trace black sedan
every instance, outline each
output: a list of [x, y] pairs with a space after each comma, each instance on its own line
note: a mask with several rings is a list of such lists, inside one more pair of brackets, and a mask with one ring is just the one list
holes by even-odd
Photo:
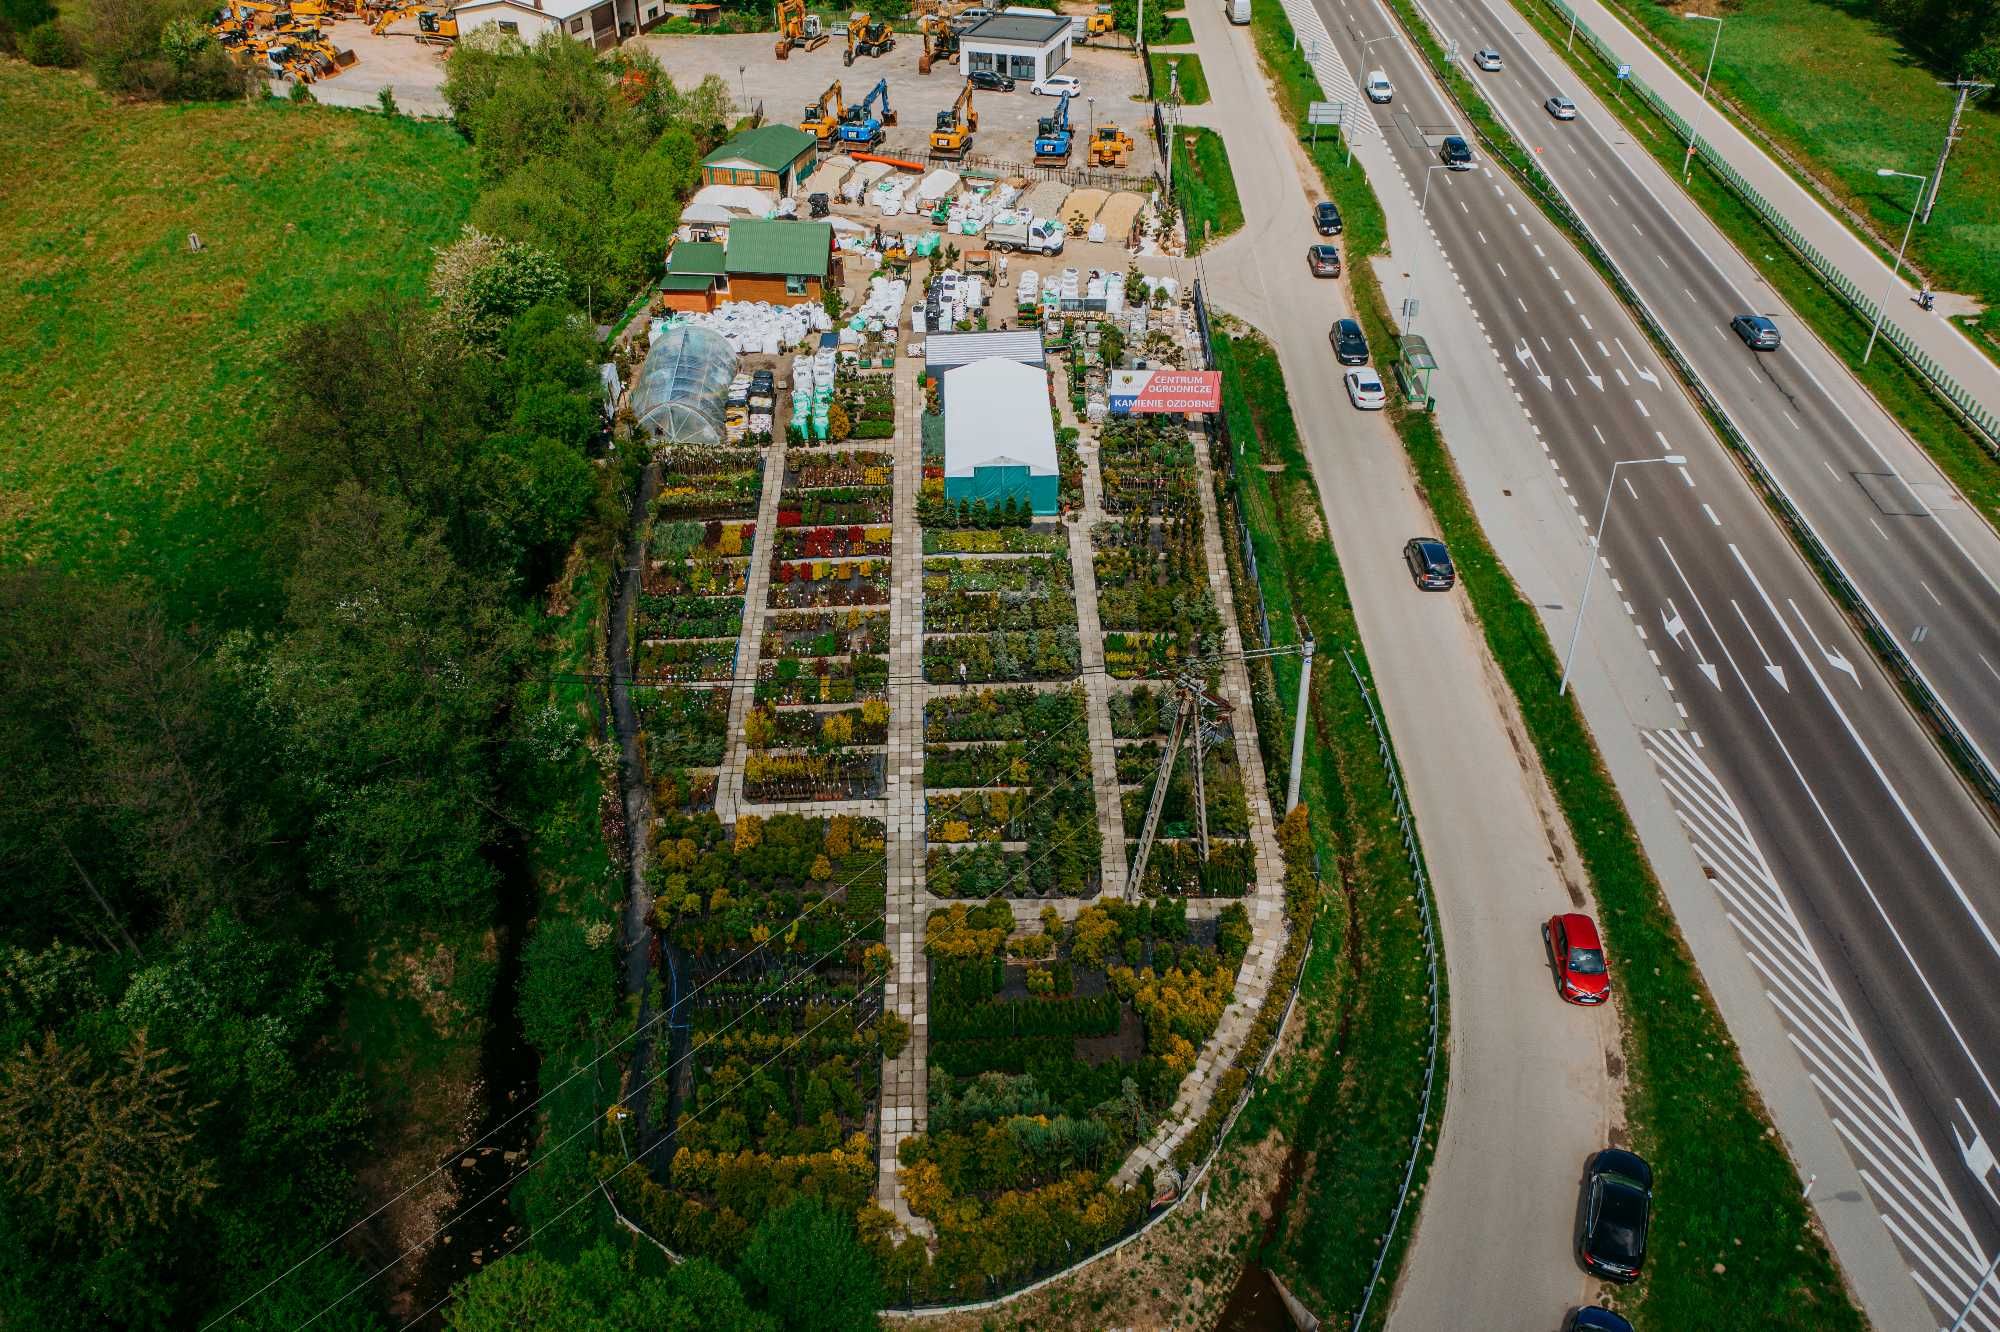
[[1343, 365], [1365, 365], [1369, 359], [1369, 349], [1364, 333], [1356, 320], [1349, 318], [1339, 319], [1330, 329], [1329, 337], [1336, 353], [1336, 360]]
[[1436, 538], [1412, 538], [1404, 548], [1405, 561], [1417, 587], [1423, 590], [1448, 591], [1455, 584], [1455, 571], [1445, 544]]
[[1632, 1325], [1619, 1314], [1609, 1309], [1595, 1306], [1583, 1306], [1572, 1310], [1563, 1324], [1563, 1332], [1634, 1332]]
[[1577, 1243], [1579, 1260], [1591, 1274], [1623, 1284], [1637, 1280], [1645, 1258], [1653, 1177], [1649, 1165], [1637, 1155], [1618, 1149], [1606, 1149], [1592, 1157], [1586, 1170], [1583, 1220]]
[[1308, 248], [1308, 257], [1309, 269], [1315, 277], [1339, 277], [1342, 271], [1340, 256], [1337, 247], [1329, 244], [1316, 244]]
[[1010, 92], [1015, 90], [1016, 84], [1013, 78], [987, 70], [977, 70], [968, 75], [969, 81], [975, 89], [983, 91]]
[[1325, 236], [1342, 234], [1343, 228], [1343, 220], [1337, 205], [1330, 201], [1322, 201], [1315, 205], [1313, 214], [1314, 224], [1318, 234]]

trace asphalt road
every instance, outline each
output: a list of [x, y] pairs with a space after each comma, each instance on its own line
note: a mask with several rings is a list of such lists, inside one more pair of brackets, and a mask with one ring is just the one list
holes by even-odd
[[[1400, 36], [1395, 21], [1372, 0], [1316, 0], [1355, 82], [1382, 67], [1397, 88], [1394, 103], [1370, 109], [1441, 247], [1587, 531], [1595, 529], [1615, 460], [1685, 454], [1686, 466], [1657, 463], [1620, 469], [1595, 593], [1621, 603], [1658, 664], [1685, 726], [1647, 736], [1666, 787], [1833, 1120], [1919, 1285], [1941, 1310], [1964, 1300], [2000, 1234], [2000, 1205], [1962, 1158], [1969, 1140], [1972, 1165], [2000, 1127], [2000, 990], [1990, 983], [2000, 954], [2000, 837], [1948, 768], [1632, 322], [1585, 263], [1505, 176], [1487, 169], [1431, 172], [1438, 138], [1462, 128]], [[1580, 96], [1585, 122], [1533, 130], [1551, 168], [1581, 166], [1591, 207], [1632, 212], [1645, 192], [1616, 153], [1584, 157], [1594, 109]], [[1465, 50], [1496, 43], [1515, 70], [1491, 89], [1520, 128], [1545, 95], [1524, 51], [1483, 8], [1457, 0], [1432, 10]], [[1811, 389], [1804, 358], [1755, 358], [1714, 329], [1696, 363], [1798, 416]], [[1639, 231], [1692, 290], [1701, 254], [1657, 201]], [[1952, 635], [1995, 632], [1974, 623], [1980, 577], [1964, 570], [1929, 587], [1965, 601]], [[1887, 550], [1916, 560], [1941, 533], [1875, 537], [1863, 515], [1853, 520]], [[1818, 436], [1843, 419], [1836, 395], [1810, 418]], [[1672, 1206], [1672, 1162], [1661, 1162], [1661, 1206]], [[2000, 1292], [1986, 1298], [1987, 1325], [2000, 1327]], [[1681, 318], [1713, 316], [1683, 293]], [[1436, 392], [1453, 392], [1446, 367]], [[1931, 624], [1954, 607], [1932, 605]]]
[[[1327, 343], [1327, 327], [1352, 311], [1347, 283], [1309, 277], [1304, 254], [1314, 241], [1303, 162], [1268, 93], [1247, 31], [1226, 26], [1216, 2], [1187, 7], [1213, 100], [1186, 116], [1223, 134], [1245, 215], [1245, 227], [1204, 258], [1201, 270], [1215, 306], [1260, 328], [1278, 351], [1294, 413], [1324, 504], [1325, 532], [1341, 563], [1426, 853], [1441, 925], [1451, 1008], [1444, 1118], [1419, 1217], [1404, 1217], [1417, 1230], [1390, 1326], [1425, 1330], [1453, 1325], [1468, 1288], [1493, 1293], [1478, 1324], [1491, 1332], [1547, 1332], [1593, 1288], [1570, 1252], [1575, 1192], [1547, 1186], [1550, 1179], [1574, 1180], [1587, 1153], [1605, 1145], [1621, 1107], [1611, 1068], [1617, 1013], [1567, 1006], [1555, 994], [1538, 926], [1556, 912], [1588, 907], [1588, 887], [1542, 774], [1522, 757], [1533, 752], [1463, 595], [1418, 592], [1401, 561], [1403, 543], [1432, 529], [1398, 440], [1380, 412], [1358, 412], [1348, 404]], [[1318, 670], [1345, 672], [1339, 653], [1328, 652]]]

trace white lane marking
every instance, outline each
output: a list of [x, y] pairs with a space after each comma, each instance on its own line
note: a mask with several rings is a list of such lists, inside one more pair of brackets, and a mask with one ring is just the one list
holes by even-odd
[[1720, 520], [1710, 504], [1703, 502], [1702, 507], [1713, 526], [1721, 526]]
[[1594, 331], [1594, 327], [1590, 322], [1587, 316], [1578, 315], [1586, 330]]
[[[1737, 547], [1732, 542], [1729, 548], [1737, 563], [1779, 623], [1826, 701], [1913, 833], [1990, 949], [2000, 958], [2000, 943], [1919, 822], [1833, 693], [1805, 653]], [[1989, 1085], [1996, 1107], [2000, 1107], [2000, 1094]]]
[[1609, 350], [1600, 338], [1594, 341], [1600, 355], [1608, 359], [1610, 355]]
[[[1721, 689], [1719, 672], [1713, 663], [1708, 661], [1673, 601], [1670, 597], [1661, 615], [1663, 627], [1672, 641], [1678, 642], [1683, 639], [1687, 648], [1695, 654], [1698, 668], [1716, 689]], [[1697, 596], [1695, 600], [1696, 607], [1708, 622], [1711, 635], [1716, 632]], [[1689, 596], [1694, 597], [1693, 589], [1688, 587]], [[1662, 538], [1661, 543], [1664, 549], [1665, 543]]]
[[1795, 430], [1801, 428], [1796, 420], [1791, 417], [1788, 411], [1781, 410], [1781, 414], [1784, 415], [1788, 422]]
[[1463, 200], [1458, 200], [1461, 210], [1469, 216], [1469, 209]]
[[1683, 466], [1676, 469], [1687, 487], [1693, 489], [1696, 484], [1687, 468]]
[[1931, 589], [1926, 581], [1919, 579], [1919, 584], [1923, 589], [1931, 598], [1935, 604], [1941, 607], [1943, 603], [1936, 593]]
[[1789, 687], [1782, 667], [1775, 662], [1756, 633], [1748, 617], [1735, 599], [1731, 598], [1730, 603], [1763, 660], [1766, 672], [1785, 692], [1789, 693]]
[[1692, 305], [1698, 303], [1692, 292], [1684, 286], [1683, 291]]
[[1871, 516], [1868, 520], [1872, 526], [1886, 542], [1890, 539], [1884, 529]]
[[[1546, 258], [1545, 253], [1539, 243], [1533, 246], [1538, 257]], [[1552, 267], [1551, 271], [1553, 276], [1554, 271]]]
[[1520, 224], [1521, 233], [1525, 236], [1530, 236], [1531, 232], [1525, 223]]
[[1507, 278], [1507, 274], [1503, 266], [1496, 261], [1495, 266], [1499, 274], [1503, 279]]
[[1670, 270], [1670, 266], [1663, 255], [1656, 253], [1656, 257], [1663, 267]]
[[1640, 366], [1624, 346], [1622, 339], [1614, 335], [1614, 342], [1632, 369], [1635, 376], [1656, 388], [1660, 386], [1659, 381], [1653, 372]]
[[1606, 439], [1596, 424], [1592, 423], [1590, 428], [1597, 439], [1600, 445], [1607, 443]]
[[1613, 371], [1622, 386], [1629, 387], [1630, 382], [1626, 377], [1622, 369], [1614, 366]]
[[1563, 294], [1568, 303], [1574, 307], [1577, 303], [1573, 295], [1568, 289], [1564, 289]]
[[1528, 308], [1525, 304], [1524, 300], [1517, 296], [1517, 303], [1524, 314], [1528, 312]]
[[1857, 673], [1850, 661], [1837, 649], [1827, 647], [1819, 638], [1793, 599], [1787, 598], [1787, 602], [1808, 636], [1819, 650], [1831, 668], [1845, 673], [1857, 689], [1862, 688]]
[[1631, 479], [1629, 477], [1621, 478], [1629, 493], [1634, 499], [1638, 498], [1636, 490], [1633, 486]]
[[1650, 417], [1650, 413], [1639, 399], [1635, 398], [1633, 400], [1635, 406], [1644, 417]]
[[2000, 681], [2000, 668], [1996, 668], [1993, 662], [1987, 659], [1983, 653], [1976, 652], [1981, 662], [1996, 679]]
[[1511, 202], [1505, 205], [1510, 216], [1518, 216], [1517, 210]]
[[1482, 230], [1475, 228], [1475, 233], [1478, 238], [1481, 245], [1484, 246], [1488, 244], [1487, 238], [1485, 238]]
[[1822, 465], [1837, 482], [1839, 479], [1839, 474], [1826, 459], [1821, 458]]
[[1636, 234], [1643, 236], [1644, 234], [1640, 227], [1636, 223], [1632, 223], [1632, 228]]

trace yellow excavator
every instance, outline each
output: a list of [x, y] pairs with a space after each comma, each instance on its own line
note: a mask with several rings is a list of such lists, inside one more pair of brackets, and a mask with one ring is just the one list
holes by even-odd
[[1127, 165], [1135, 144], [1132, 138], [1116, 125], [1104, 125], [1097, 127], [1089, 143], [1088, 159], [1091, 166], [1112, 167], [1123, 167]]
[[433, 11], [425, 11], [418, 14], [419, 32], [416, 40], [424, 44], [447, 46], [454, 44], [458, 38], [458, 23], [455, 17]]
[[929, 143], [932, 156], [954, 159], [962, 158], [969, 152], [977, 125], [977, 113], [973, 105], [973, 84], [968, 78], [953, 108], [936, 113], [936, 128], [930, 135]]
[[959, 33], [947, 11], [924, 15], [919, 21], [919, 28], [924, 46], [918, 62], [919, 74], [928, 74], [936, 63], [948, 63], [957, 59], [960, 46]]
[[888, 22], [874, 19], [867, 12], [855, 12], [847, 25], [847, 44], [843, 59], [846, 65], [851, 66], [857, 55], [880, 57], [894, 47], [894, 36]]
[[836, 80], [825, 91], [817, 101], [806, 106], [803, 118], [798, 127], [803, 131], [815, 135], [822, 151], [834, 142], [844, 111], [841, 94], [841, 84]]
[[794, 47], [802, 47], [808, 51], [816, 50], [829, 39], [829, 35], [822, 30], [819, 15], [806, 13], [804, 0], [778, 0], [776, 11], [778, 38], [775, 48], [776, 58], [785, 61]]

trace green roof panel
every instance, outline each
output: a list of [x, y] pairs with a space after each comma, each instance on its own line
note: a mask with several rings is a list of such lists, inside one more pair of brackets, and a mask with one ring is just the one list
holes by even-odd
[[814, 135], [791, 125], [771, 124], [746, 131], [729, 140], [704, 159], [704, 166], [734, 160], [748, 160], [772, 172], [782, 171], [817, 141]]
[[825, 277], [828, 273], [832, 240], [831, 227], [828, 223], [747, 219], [731, 224], [726, 257], [726, 270], [729, 274], [790, 275]]
[[668, 257], [668, 273], [675, 275], [721, 275], [726, 271], [725, 264], [726, 258], [724, 245], [716, 242], [683, 241], [674, 246]]

